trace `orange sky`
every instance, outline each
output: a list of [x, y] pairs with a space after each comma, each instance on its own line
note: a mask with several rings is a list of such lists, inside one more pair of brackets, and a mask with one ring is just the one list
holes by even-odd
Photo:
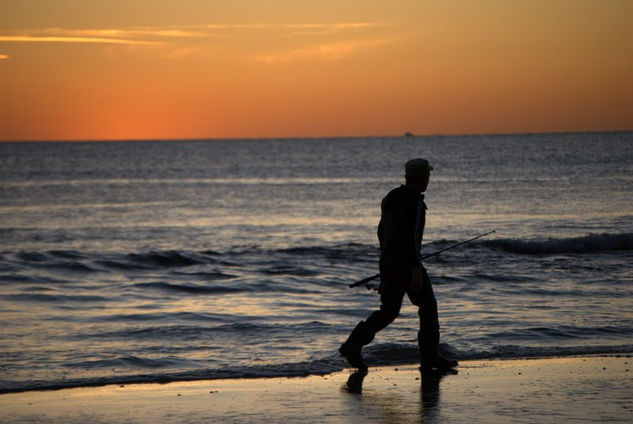
[[633, 1], [627, 0], [235, 0], [0, 0], [0, 140], [42, 140], [272, 137], [299, 137], [419, 134], [633, 130]]

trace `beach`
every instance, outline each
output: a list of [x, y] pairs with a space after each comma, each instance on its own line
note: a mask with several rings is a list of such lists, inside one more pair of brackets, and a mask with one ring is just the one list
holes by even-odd
[[[633, 352], [633, 202], [633, 133], [598, 133], [444, 137], [54, 143], [4, 143], [0, 160], [0, 240], [0, 393], [28, 390], [228, 378], [287, 377], [338, 372], [347, 365], [336, 351], [355, 325], [379, 306], [377, 293], [348, 285], [378, 272], [379, 247], [376, 233], [382, 197], [401, 183], [405, 160], [424, 155], [435, 168], [424, 199], [428, 209], [421, 254], [430, 254], [494, 229], [495, 233], [425, 261], [439, 306], [442, 345], [448, 355], [467, 360], [626, 354]], [[406, 299], [398, 318], [362, 351], [369, 366], [397, 366], [417, 361], [418, 310]]]
[[391, 366], [373, 368], [364, 376], [349, 369], [322, 376], [208, 380], [159, 384], [138, 384], [66, 389], [54, 391], [33, 391], [0, 395], [0, 414], [7, 423], [267, 423], [325, 422], [330, 423], [474, 423], [568, 423], [591, 422], [627, 423], [633, 421], [633, 381], [631, 369], [633, 359], [629, 356], [589, 356], [582, 357], [465, 361], [453, 372], [422, 375], [415, 365]]
[[[4, 143], [0, 152], [0, 375], [0, 422], [420, 422], [420, 416], [446, 422], [573, 422], [626, 421], [631, 383], [625, 364], [614, 356], [633, 354], [633, 202], [633, 133], [590, 133], [476, 136], [330, 139]], [[403, 182], [403, 163], [418, 155], [428, 158], [435, 169], [424, 199], [428, 209], [421, 254], [430, 254], [494, 229], [495, 233], [424, 261], [438, 302], [442, 353], [461, 360], [458, 374], [429, 381], [431, 403], [422, 400], [422, 380], [414, 365], [418, 360], [418, 309], [405, 299], [399, 317], [362, 350], [370, 370], [360, 395], [341, 391], [351, 372], [337, 350], [357, 323], [379, 308], [379, 296], [372, 290], [348, 288], [351, 283], [378, 272], [379, 247], [376, 235], [382, 197]]]

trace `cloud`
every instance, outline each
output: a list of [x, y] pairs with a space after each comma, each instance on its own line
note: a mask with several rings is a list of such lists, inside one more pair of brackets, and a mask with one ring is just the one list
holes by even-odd
[[298, 30], [348, 30], [363, 29], [372, 27], [387, 26], [392, 25], [388, 23], [360, 22], [345, 22], [343, 23], [290, 23], [286, 24], [276, 23], [261, 23], [239, 24], [212, 24], [204, 26], [205, 28], [221, 30], [260, 29], [275, 29]]
[[154, 44], [159, 39], [208, 38], [225, 37], [227, 31], [250, 30], [282, 30], [292, 34], [302, 33], [307, 34], [318, 34], [338, 31], [355, 30], [388, 25], [384, 23], [358, 22], [349, 22], [345, 23], [301, 23], [287, 24], [261, 23], [239, 24], [215, 24], [188, 26], [145, 27], [69, 29], [65, 28], [46, 28], [26, 30], [16, 33], [8, 33], [0, 34], [0, 41], [9, 42], [53, 42], [86, 43], [135, 44]]
[[0, 60], [5, 60], [10, 58], [10, 56], [6, 54], [0, 54]]
[[220, 36], [207, 31], [197, 31], [173, 28], [136, 27], [132, 28], [78, 29], [54, 28], [33, 29], [11, 34], [0, 34], [0, 42], [50, 43], [79, 43], [112, 44], [144, 46], [155, 46], [163, 43], [168, 39], [207, 38]]
[[153, 41], [113, 38], [97, 37], [83, 37], [61, 36], [32, 36], [28, 35], [12, 36], [0, 35], [0, 42], [17, 42], [50, 43], [88, 43], [111, 44], [138, 45], [156, 45], [157, 43]]
[[[233, 37], [239, 37], [242, 41], [245, 34], [251, 39], [254, 35], [265, 34], [284, 37], [309, 36], [316, 37], [340, 33], [348, 36], [354, 33], [359, 36], [359, 30], [368, 37], [367, 30], [391, 26], [391, 23], [367, 22], [336, 22], [332, 23], [262, 23], [214, 24], [183, 26], [162, 26], [150, 27], [146, 26], [118, 28], [88, 28], [78, 29], [53, 27], [16, 31], [0, 31], [0, 42], [27, 43], [71, 43], [98, 44], [114, 46], [119, 45], [146, 47], [157, 46], [165, 57], [176, 59], [195, 56], [207, 57], [216, 54], [221, 47], [216, 43], [212, 45], [208, 40], [213, 39], [229, 40]], [[250, 55], [254, 60], [265, 63], [290, 62], [312, 60], [335, 60], [355, 54], [359, 51], [383, 44], [385, 40], [345, 41], [308, 46], [290, 51], [267, 54]]]
[[211, 37], [215, 35], [206, 31], [195, 31], [187, 29], [169, 28], [140, 27], [134, 28], [126, 28], [118, 29], [114, 28], [96, 29], [74, 29], [52, 28], [44, 29], [37, 32], [39, 34], [73, 37], [122, 38], [171, 38], [183, 38], [206, 37]]
[[271, 64], [276, 63], [289, 63], [301, 61], [307, 61], [324, 60], [328, 61], [339, 60], [379, 46], [383, 46], [393, 42], [394, 38], [381, 38], [383, 39], [363, 40], [354, 40], [328, 43], [308, 46], [290, 51], [253, 56], [254, 61]]
[[203, 27], [224, 33], [244, 31], [261, 31], [274, 32], [284, 34], [291, 36], [313, 36], [328, 35], [348, 31], [354, 31], [380, 27], [384, 27], [391, 26], [391, 23], [368, 22], [344, 22], [340, 23], [258, 23], [236, 24], [210, 24]]

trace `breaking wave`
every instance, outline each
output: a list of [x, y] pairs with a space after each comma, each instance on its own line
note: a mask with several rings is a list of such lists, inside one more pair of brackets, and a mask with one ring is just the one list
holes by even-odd
[[502, 250], [510, 253], [527, 254], [587, 253], [633, 250], [633, 233], [613, 234], [591, 234], [583, 237], [563, 238], [550, 238], [543, 240], [502, 239], [490, 240], [481, 242], [482, 245]]

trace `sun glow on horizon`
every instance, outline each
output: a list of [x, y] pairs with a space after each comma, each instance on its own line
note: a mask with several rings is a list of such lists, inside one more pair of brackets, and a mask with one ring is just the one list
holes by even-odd
[[[0, 140], [55, 139], [211, 138], [331, 136], [449, 133], [633, 130], [633, 57], [630, 47], [633, 31], [626, 22], [633, 11], [633, 3], [618, 1], [562, 0], [513, 3], [487, 0], [474, 4], [450, 0], [439, 4], [427, 1], [416, 3], [398, 0], [386, 5], [379, 2], [306, 2], [301, 5], [285, 0], [272, 0], [266, 9], [251, 0], [239, 0], [240, 7], [224, 2], [194, 0], [187, 11], [160, 0], [150, 9], [133, 0], [129, 10], [105, 3], [79, 6], [77, 0], [62, 0], [53, 8], [41, 0], [33, 0], [30, 6], [12, 0], [0, 24]], [[35, 15], [29, 12], [38, 6], [50, 13]]]

